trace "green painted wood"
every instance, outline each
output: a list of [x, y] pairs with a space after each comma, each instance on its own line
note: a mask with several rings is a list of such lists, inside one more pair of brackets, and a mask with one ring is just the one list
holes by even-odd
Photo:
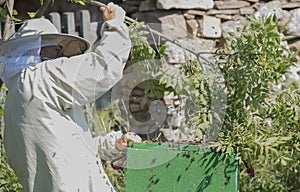
[[145, 192], [149, 191], [154, 192], [216, 192], [220, 191], [227, 192], [234, 192], [238, 191], [239, 181], [239, 168], [234, 156], [229, 156], [227, 157], [223, 154], [214, 152], [211, 148], [201, 148], [196, 145], [158, 144], [150, 143], [132, 143], [128, 149], [127, 154], [126, 190], [126, 192]]

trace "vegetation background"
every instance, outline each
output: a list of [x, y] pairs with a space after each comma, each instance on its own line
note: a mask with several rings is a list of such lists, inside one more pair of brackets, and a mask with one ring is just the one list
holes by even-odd
[[[231, 34], [226, 40], [225, 47], [215, 55], [215, 61], [221, 71], [225, 81], [227, 98], [226, 112], [222, 127], [217, 141], [210, 144], [219, 151], [228, 154], [236, 153], [241, 168], [240, 191], [291, 191], [300, 191], [300, 93], [297, 83], [286, 78], [289, 66], [294, 65], [293, 59], [298, 52], [292, 52], [281, 43], [293, 37], [285, 37], [281, 35], [285, 28], [278, 28], [278, 22], [276, 16], [270, 16], [266, 18], [257, 19], [249, 16], [247, 25], [239, 30], [239, 34]], [[211, 89], [206, 72], [198, 66], [202, 64], [197, 60], [187, 60], [181, 72], [187, 77], [183, 80], [195, 88], [195, 92], [190, 92], [179, 79], [175, 82], [164, 67], [157, 70], [153, 75], [161, 79], [156, 86], [150, 86], [147, 91], [154, 93], [164, 90], [176, 93], [186, 92], [193, 95], [201, 109], [194, 111], [194, 115], [187, 124], [191, 127], [198, 130], [200, 139], [206, 132], [212, 119], [218, 120], [217, 115], [212, 113], [211, 104]], [[165, 48], [161, 46], [158, 51], [150, 45], [146, 37], [147, 33], [147, 28], [144, 23], [130, 23], [130, 36], [135, 45], [131, 51], [131, 63], [155, 58], [165, 62], [162, 54]], [[1, 147], [0, 181], [0, 191], [21, 191], [21, 187], [15, 175], [6, 162], [5, 151]], [[125, 188], [125, 170], [114, 170], [106, 161], [105, 166], [109, 175], [123, 192]], [[120, 125], [109, 109], [98, 114], [108, 131]], [[17, 15], [16, 11], [9, 13], [9, 6], [0, 9], [2, 17]], [[282, 85], [280, 90], [274, 89], [278, 84]], [[84, 1], [77, 0], [73, 3], [84, 3]], [[3, 108], [0, 108], [0, 115], [3, 115]], [[1, 99], [2, 104], [5, 99], [5, 94]], [[1, 146], [2, 146], [2, 128], [1, 130]], [[226, 60], [222, 64], [219, 59]], [[43, 1], [45, 6], [49, 1]], [[7, 91], [4, 85], [2, 91]]]

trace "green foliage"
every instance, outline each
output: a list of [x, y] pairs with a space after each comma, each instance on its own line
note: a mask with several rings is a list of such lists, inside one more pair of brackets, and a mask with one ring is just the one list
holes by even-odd
[[[13, 171], [9, 166], [7, 162], [7, 161], [4, 149], [1, 149], [1, 153], [0, 176], [0, 191], [5, 192], [21, 192], [22, 190], [22, 188], [18, 181], [18, 180]], [[2, 146], [2, 142], [1, 140], [1, 144]]]
[[[6, 18], [8, 10], [7, 7], [7, 6], [5, 2], [1, 8], [0, 6], [0, 17], [5, 18]], [[11, 14], [13, 15], [11, 15], [11, 19], [16, 22], [20, 22], [21, 20], [16, 17], [18, 15], [18, 11], [14, 9], [13, 10]]]
[[[129, 35], [132, 43], [132, 47], [130, 53], [130, 58], [129, 65], [133, 64], [136, 65], [141, 65], [144, 70], [140, 72], [146, 75], [150, 75], [155, 79], [161, 79], [157, 77], [160, 74], [157, 74], [158, 70], [160, 71], [160, 69], [150, 67], [154, 64], [157, 66], [165, 66], [165, 62], [162, 58], [162, 55], [166, 48], [166, 46], [162, 45], [161, 46], [156, 44], [151, 45], [148, 39], [152, 34], [148, 29], [144, 22], [134, 22], [129, 24]], [[147, 94], [148, 92], [159, 99], [163, 96], [165, 90], [169, 89], [167, 85], [154, 80], [153, 82], [152, 80], [147, 83], [148, 85], [145, 91]], [[155, 47], [156, 49], [152, 48]]]
[[[4, 149], [3, 147], [2, 136], [3, 135], [2, 128], [0, 128], [0, 191], [3, 192], [21, 192], [22, 190], [22, 188], [18, 181], [18, 180], [13, 171], [9, 166], [7, 162], [7, 161]], [[0, 116], [3, 116], [4, 112], [4, 110], [2, 107], [3, 104], [5, 99], [5, 94], [2, 92], [0, 95], [1, 95], [0, 100]], [[3, 85], [1, 89], [2, 89], [2, 91], [7, 91], [7, 88]]]
[[[232, 35], [227, 38], [227, 42], [222, 54], [225, 55], [226, 62], [222, 69], [225, 78], [228, 97], [228, 106], [223, 128], [216, 145], [218, 150], [231, 154], [235, 149], [242, 166], [241, 183], [241, 191], [296, 191], [300, 190], [298, 183], [300, 182], [300, 168], [299, 164], [300, 154], [300, 137], [299, 133], [300, 127], [299, 123], [300, 111], [300, 91], [291, 89], [289, 86], [285, 90], [277, 91], [273, 90], [271, 86], [283, 82], [282, 78], [286, 73], [288, 68], [293, 65], [292, 58], [296, 55], [281, 45], [281, 36], [277, 28], [277, 20], [275, 16], [271, 16], [257, 20], [251, 17], [248, 23], [244, 28], [240, 29], [240, 35], [236, 36]], [[243, 162], [253, 167], [256, 173], [254, 178], [247, 177], [247, 171], [244, 167]]]
[[[130, 59], [131, 63], [138, 63], [143, 61], [152, 60], [156, 58], [156, 53], [149, 43], [147, 38], [146, 35], [149, 35], [149, 32], [145, 26], [144, 22], [134, 22], [129, 25], [129, 30], [130, 38], [132, 42], [132, 46], [130, 54]], [[145, 63], [148, 64], [150, 63]]]
[[77, 3], [83, 5], [85, 5], [85, 2], [88, 2], [85, 0], [67, 0], [73, 3]]
[[110, 162], [103, 162], [103, 166], [105, 170], [105, 171], [112, 182], [113, 183], [114, 183], [120, 192], [125, 192], [125, 168], [118, 169], [114, 169], [111, 165]]
[[36, 16], [36, 12], [27, 12], [28, 16], [32, 19]]
[[[275, 16], [259, 19], [249, 18], [248, 23], [244, 28], [239, 29], [240, 35], [231, 33], [226, 40], [226, 45], [218, 56], [226, 60], [225, 64], [220, 65], [221, 72], [225, 79], [227, 100], [226, 114], [218, 140], [214, 145], [218, 151], [228, 154], [236, 153], [241, 167], [241, 191], [299, 191], [300, 173], [300, 125], [299, 121], [300, 113], [300, 91], [293, 86], [288, 85], [283, 80], [289, 67], [293, 65], [292, 59], [297, 55], [281, 44], [282, 41], [293, 37], [281, 38], [281, 31], [277, 27], [277, 20]], [[211, 105], [213, 88], [214, 83], [218, 83], [218, 78], [211, 78], [209, 72], [202, 69], [198, 60], [187, 60], [182, 70], [184, 78], [173, 78], [181, 76], [177, 72], [164, 65], [166, 63], [160, 58], [163, 64], [153, 75], [159, 79], [159, 84], [166, 90], [172, 87], [175, 93], [187, 93], [199, 107], [193, 109], [188, 124], [197, 129], [199, 138], [204, 135], [213, 118], [218, 119], [217, 114], [213, 113]], [[144, 54], [156, 58], [149, 49], [139, 48], [143, 53], [135, 52], [131, 54], [137, 59]], [[275, 91], [273, 86], [283, 82], [285, 90]], [[252, 167], [256, 170], [253, 178], [248, 175]], [[145, 39], [138, 37], [144, 41], [142, 47], [147, 47]]]

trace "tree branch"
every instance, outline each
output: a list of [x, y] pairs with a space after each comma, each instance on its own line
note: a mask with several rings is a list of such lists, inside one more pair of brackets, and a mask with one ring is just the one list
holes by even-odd
[[38, 11], [36, 13], [35, 18], [39, 18], [44, 15], [44, 14], [46, 10], [50, 4], [52, 0], [44, 0], [42, 5]]
[[[14, 5], [14, 0], [6, 0], [7, 8], [8, 10], [7, 11], [5, 23], [3, 34], [2, 41], [3, 41], [7, 40], [10, 36], [11, 35], [10, 33], [12, 25], [13, 27], [13, 23], [12, 19], [11, 19]], [[1, 79], [0, 80], [0, 88], [1, 88], [3, 83]], [[3, 3], [2, 0], [1, 3]]]
[[5, 23], [3, 35], [2, 40], [4, 41], [8, 39], [11, 34], [10, 35], [10, 30], [13, 24], [13, 21], [11, 19], [14, 5], [14, 0], [6, 0], [7, 8], [8, 10], [7, 11]]
[[0, 7], [5, 1], [7, 0], [0, 0]]

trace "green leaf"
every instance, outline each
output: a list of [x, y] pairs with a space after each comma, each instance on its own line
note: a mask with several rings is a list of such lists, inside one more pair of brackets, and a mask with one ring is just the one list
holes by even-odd
[[0, 16], [4, 18], [6, 18], [7, 12], [7, 10], [0, 7]]
[[268, 32], [267, 37], [270, 38], [277, 38], [275, 39], [280, 38], [280, 35], [278, 33], [274, 32]]
[[297, 36], [284, 36], [282, 39], [282, 41], [289, 41], [297, 38]]
[[27, 12], [28, 16], [31, 18], [35, 18], [36, 12]]
[[162, 45], [159, 49], [159, 53], [162, 54], [164, 53], [167, 47], [166, 45]]

